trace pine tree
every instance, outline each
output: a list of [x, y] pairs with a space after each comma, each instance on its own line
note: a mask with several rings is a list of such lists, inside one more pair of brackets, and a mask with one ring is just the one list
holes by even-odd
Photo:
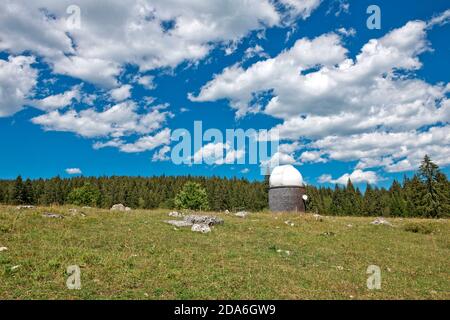
[[16, 179], [15, 181], [13, 197], [13, 200], [15, 204], [24, 204], [25, 201], [24, 196], [24, 186], [23, 181], [21, 176], [19, 175]]
[[361, 207], [362, 203], [361, 194], [357, 192], [352, 183], [350, 179], [349, 178], [343, 195], [343, 211], [345, 215], [360, 215], [361, 213]]
[[400, 184], [397, 180], [394, 180], [390, 189], [389, 188], [390, 199], [389, 204], [390, 210], [390, 214], [393, 216], [402, 216], [400, 217], [406, 216], [407, 212], [407, 206], [406, 202], [404, 198], [402, 186]]
[[34, 203], [34, 193], [32, 183], [33, 182], [29, 179], [27, 179], [23, 187], [23, 203], [26, 204], [30, 205]]
[[436, 217], [446, 214], [445, 207], [446, 202], [445, 187], [443, 191], [441, 186], [438, 181], [438, 177], [440, 174], [439, 167], [434, 163], [433, 163], [428, 155], [425, 155], [419, 169], [419, 174], [425, 187], [422, 195], [422, 199], [420, 207], [419, 207], [423, 212], [425, 216]]

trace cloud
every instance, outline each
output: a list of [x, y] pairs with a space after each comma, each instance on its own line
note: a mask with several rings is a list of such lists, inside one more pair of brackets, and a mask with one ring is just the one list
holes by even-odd
[[170, 134], [171, 132], [169, 128], [165, 128], [159, 132], [154, 135], [146, 135], [139, 138], [134, 142], [130, 143], [124, 141], [118, 138], [109, 141], [103, 142], [98, 142], [93, 145], [94, 149], [101, 149], [107, 147], [113, 147], [118, 148], [121, 152], [130, 153], [138, 153], [151, 150], [170, 143]]
[[289, 10], [281, 9], [275, 2], [268, 0], [238, 0], [208, 1], [162, 0], [142, 1], [99, 0], [94, 2], [86, 0], [76, 1], [80, 9], [81, 29], [73, 28], [68, 22], [69, 15], [65, 11], [74, 2], [70, 0], [53, 1], [45, 0], [34, 2], [24, 0], [8, 1], [0, 3], [0, 50], [19, 54], [26, 51], [30, 51], [41, 57], [52, 67], [54, 72], [78, 78], [106, 88], [117, 87], [117, 77], [126, 64], [136, 65], [141, 72], [163, 68], [174, 68], [184, 61], [198, 61], [206, 57], [215, 46], [228, 43], [236, 43], [251, 32], [283, 24], [286, 15], [307, 18], [319, 4], [319, 0], [300, 1], [296, 0], [280, 0]]
[[300, 159], [300, 161], [304, 163], [318, 163], [323, 162], [321, 163], [327, 162], [327, 160], [323, 158], [322, 159], [323, 152], [319, 151], [305, 151], [301, 154]]
[[71, 175], [75, 175], [82, 174], [82, 171], [78, 168], [68, 168], [64, 171], [68, 174]]
[[273, 154], [269, 160], [265, 160], [261, 161], [260, 166], [262, 169], [269, 168], [273, 169], [275, 167], [281, 165], [292, 164], [296, 164], [297, 162], [293, 156], [292, 154], [288, 154], [279, 151], [274, 154]]
[[436, 25], [442, 26], [443, 25], [450, 22], [450, 9], [447, 9], [447, 10], [438, 15], [434, 16], [428, 23], [428, 28], [431, 28]]
[[162, 161], [166, 161], [170, 160], [170, 157], [168, 155], [171, 149], [170, 147], [166, 145], [161, 148], [156, 152], [154, 153], [152, 158], [152, 162]]
[[138, 77], [137, 82], [145, 88], [149, 90], [155, 89], [156, 87], [156, 86], [153, 81], [154, 81], [154, 77], [149, 75], [145, 76], [142, 76]]
[[351, 28], [347, 29], [342, 27], [336, 30], [336, 31], [344, 36], [348, 37], [352, 37], [356, 35], [356, 30], [353, 28]]
[[327, 183], [347, 185], [349, 179], [354, 183], [364, 183], [375, 184], [382, 179], [378, 176], [376, 172], [372, 171], [363, 171], [358, 169], [350, 173], [352, 174], [347, 173], [336, 179], [332, 179], [332, 176], [328, 174], [321, 175], [318, 179], [318, 183]]
[[356, 167], [362, 169], [374, 167], [382, 167], [389, 172], [397, 172], [416, 169], [426, 153], [439, 165], [444, 166], [450, 164], [450, 125], [433, 127], [426, 131], [420, 131], [414, 130], [406, 132], [375, 132], [352, 135], [344, 137], [340, 136], [329, 136], [311, 143], [311, 147], [317, 148], [323, 152], [323, 154], [333, 160], [342, 161], [349, 161], [360, 160]]
[[[298, 141], [311, 141], [305, 148], [300, 160], [306, 162], [325, 161], [329, 158], [344, 161], [357, 160], [374, 161], [381, 158], [392, 159], [390, 163], [380, 164], [387, 172], [413, 169], [425, 152], [429, 152], [442, 164], [446, 164], [447, 147], [444, 143], [436, 141], [434, 145], [426, 145], [423, 150], [412, 141], [441, 132], [450, 119], [450, 102], [448, 98], [450, 83], [430, 84], [415, 76], [415, 72], [423, 66], [419, 58], [422, 53], [432, 50], [426, 38], [429, 23], [422, 21], [411, 21], [400, 27], [389, 32], [380, 38], [368, 40], [354, 59], [349, 58], [339, 35], [335, 33], [328, 33], [312, 39], [304, 38], [297, 40], [294, 45], [272, 58], [256, 62], [245, 69], [242, 65], [236, 64], [226, 68], [203, 86], [198, 94], [189, 94], [190, 100], [200, 102], [227, 99], [238, 117], [251, 113], [264, 113], [283, 121], [272, 130], [279, 133], [281, 140]], [[268, 98], [266, 102], [255, 105], [255, 97], [264, 93]], [[445, 21], [447, 14], [445, 13], [431, 20], [435, 23]], [[396, 142], [394, 147], [384, 147], [392, 135]], [[359, 139], [372, 139], [370, 146], [358, 143]], [[401, 153], [397, 150], [407, 143], [407, 150]], [[427, 134], [423, 129], [432, 127]]]
[[244, 53], [244, 59], [249, 59], [255, 57], [271, 58], [270, 57], [267, 53], [265, 53], [263, 48], [259, 45], [255, 45], [255, 46], [247, 48]]
[[137, 105], [133, 102], [127, 101], [109, 107], [104, 110], [99, 112], [93, 108], [85, 109], [80, 111], [70, 110], [63, 113], [57, 111], [53, 111], [34, 118], [31, 121], [35, 124], [43, 126], [44, 130], [51, 131], [57, 131], [72, 132], [87, 138], [106, 137], [112, 137], [116, 138], [132, 134], [147, 134], [160, 128], [172, 114], [166, 111], [162, 112], [157, 110], [142, 114], [137, 112]]
[[[280, 106], [280, 96], [289, 101], [292, 110], [295, 104], [296, 113], [301, 112], [298, 101], [294, 102], [302, 93], [297, 92], [300, 72], [319, 64], [331, 66], [343, 60], [347, 50], [341, 46], [339, 37], [334, 34], [327, 34], [311, 40], [304, 38], [297, 41], [291, 49], [282, 52], [277, 57], [257, 62], [245, 70], [238, 64], [224, 69], [222, 73], [217, 75], [208, 83], [202, 87], [200, 93], [196, 96], [192, 94], [188, 97], [193, 101], [215, 101], [221, 99], [229, 99], [231, 107], [237, 110], [237, 116], [243, 116], [252, 108], [251, 104], [254, 98], [254, 94], [271, 90], [274, 96], [266, 107], [266, 112], [273, 115], [275, 112], [267, 112], [276, 103]], [[286, 113], [281, 110], [276, 113]]]
[[242, 159], [245, 155], [245, 150], [236, 150], [232, 149], [229, 143], [217, 142], [219, 143], [209, 143], [205, 145], [195, 152], [191, 159], [195, 163], [203, 163], [211, 165], [213, 164], [217, 165], [230, 164], [234, 163], [238, 160]]
[[10, 116], [22, 109], [28, 98], [32, 93], [37, 81], [38, 72], [30, 65], [35, 62], [35, 58], [31, 56], [9, 56], [8, 60], [4, 60], [0, 59], [0, 117], [5, 117]]
[[117, 102], [123, 101], [131, 97], [131, 90], [132, 86], [127, 84], [128, 85], [123, 85], [108, 92], [110, 93], [111, 98]]
[[295, 17], [300, 17], [304, 19], [308, 18], [311, 14], [311, 12], [317, 8], [320, 4], [322, 0], [281, 0], [279, 1], [291, 10], [290, 14], [294, 16]]
[[63, 108], [71, 105], [73, 100], [80, 101], [81, 97], [80, 92], [80, 87], [75, 85], [72, 89], [60, 94], [51, 95], [46, 97], [42, 99], [36, 100], [29, 102], [33, 107], [46, 111], [48, 111]]

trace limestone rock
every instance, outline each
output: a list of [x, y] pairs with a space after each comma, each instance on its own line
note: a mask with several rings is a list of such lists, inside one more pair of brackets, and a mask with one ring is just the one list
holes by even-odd
[[207, 233], [211, 232], [211, 228], [206, 224], [193, 224], [191, 230], [191, 231], [196, 232]]
[[21, 206], [17, 206], [16, 209], [17, 210], [27, 209], [31, 209], [35, 208], [34, 206], [30, 205], [19, 205]]
[[112, 206], [110, 210], [113, 211], [131, 211], [131, 208], [127, 207], [122, 204], [116, 204]]
[[249, 213], [246, 211], [240, 211], [235, 214], [236, 217], [245, 218]]
[[190, 227], [194, 224], [183, 220], [167, 220], [163, 222], [176, 226], [174, 227]]
[[319, 221], [323, 221], [323, 217], [319, 214], [315, 214], [312, 216], [316, 219], [315, 220]]
[[173, 211], [168, 214], [171, 217], [180, 218], [184, 217], [184, 214], [176, 211]]
[[292, 227], [295, 225], [294, 223], [289, 220], [287, 220], [284, 222], [287, 226], [288, 225]]
[[192, 224], [204, 224], [209, 226], [216, 225], [222, 225], [224, 222], [224, 220], [220, 218], [213, 216], [192, 215], [191, 215], [184, 217], [184, 221], [188, 222]]
[[382, 217], [380, 217], [376, 218], [373, 222], [372, 220], [371, 224], [376, 225], [384, 225], [393, 226], [392, 224]]
[[60, 214], [49, 213], [46, 213], [42, 214], [42, 217], [49, 218], [55, 218], [60, 219], [64, 218], [64, 216]]

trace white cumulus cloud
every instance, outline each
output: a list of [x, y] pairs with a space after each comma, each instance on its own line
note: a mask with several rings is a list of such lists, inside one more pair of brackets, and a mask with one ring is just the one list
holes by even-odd
[[4, 60], [0, 59], [0, 117], [10, 116], [21, 110], [32, 92], [37, 82], [38, 71], [31, 66], [35, 61], [35, 58], [30, 56], [9, 56], [8, 60]]
[[78, 168], [67, 168], [65, 171], [67, 174], [72, 175], [82, 174], [82, 171]]
[[376, 172], [372, 171], [365, 171], [358, 169], [351, 173], [347, 173], [336, 179], [333, 179], [331, 175], [327, 174], [321, 175], [318, 179], [318, 183], [329, 183], [346, 185], [350, 179], [354, 183], [364, 183], [375, 184], [382, 179], [378, 176]]

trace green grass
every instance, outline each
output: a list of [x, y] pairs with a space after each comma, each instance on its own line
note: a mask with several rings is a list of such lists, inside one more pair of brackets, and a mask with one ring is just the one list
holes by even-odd
[[[17, 211], [12, 207], [0, 207], [0, 245], [10, 249], [0, 253], [0, 299], [450, 299], [450, 224], [448, 220], [388, 219], [395, 227], [370, 225], [373, 218], [339, 217], [324, 217], [322, 222], [309, 215], [255, 213], [244, 219], [218, 213], [225, 221], [224, 225], [215, 227], [210, 234], [193, 233], [188, 229], [177, 229], [161, 221], [169, 219], [167, 210], [120, 212], [92, 209], [82, 210], [87, 216], [71, 215], [68, 207], [41, 208]], [[67, 290], [66, 285], [66, 268], [71, 265], [80, 265], [82, 290]], [[366, 270], [369, 265], [380, 266], [382, 274], [382, 290], [368, 290], [366, 284], [367, 277]], [[64, 219], [45, 218], [40, 215], [45, 212], [64, 214]], [[296, 225], [290, 226], [284, 223], [288, 219]]]

